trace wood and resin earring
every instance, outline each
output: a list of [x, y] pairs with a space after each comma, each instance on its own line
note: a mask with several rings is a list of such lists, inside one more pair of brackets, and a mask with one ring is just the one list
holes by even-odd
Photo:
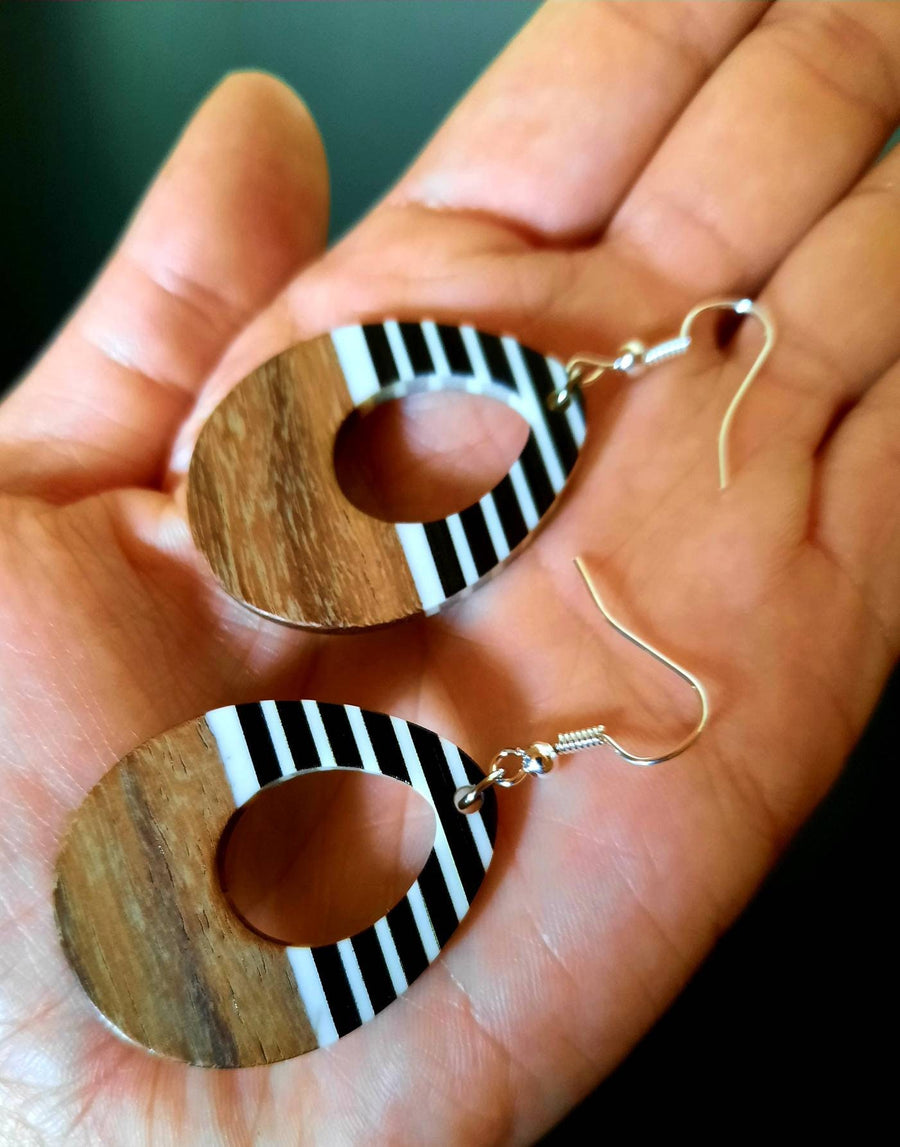
[[[604, 616], [619, 632], [666, 665], [696, 691], [702, 708], [697, 727], [674, 749], [654, 757], [634, 755], [599, 725], [558, 735], [553, 742], [499, 750], [485, 772], [453, 743], [414, 723], [350, 706], [301, 701], [266, 701], [217, 709], [149, 741], [128, 755], [89, 792], [73, 820], [57, 862], [55, 910], [63, 948], [88, 997], [116, 1031], [156, 1053], [196, 1065], [234, 1067], [271, 1063], [327, 1046], [372, 1019], [408, 988], [437, 956], [463, 920], [491, 861], [497, 822], [495, 787], [507, 788], [551, 771], [558, 755], [606, 745], [632, 764], [649, 765], [673, 758], [691, 747], [709, 718], [706, 693], [699, 679], [616, 622], [606, 611], [581, 561], [577, 565]], [[411, 786], [433, 807], [436, 828], [433, 850], [406, 896], [370, 927], [336, 943], [313, 947], [284, 946], [246, 927], [229, 904], [219, 877], [221, 844], [243, 809], [263, 790], [323, 770], [365, 770]]]
[[[326, 1046], [372, 1019], [410, 986], [449, 941], [479, 890], [492, 856], [497, 820], [496, 791], [551, 772], [559, 755], [606, 746], [632, 764], [649, 766], [674, 758], [694, 744], [710, 718], [706, 690], [698, 678], [610, 616], [582, 561], [575, 560], [596, 605], [609, 624], [691, 686], [701, 710], [694, 729], [674, 749], [655, 755], [634, 754], [598, 723], [524, 748], [501, 748], [484, 771], [454, 744], [411, 722], [345, 705], [300, 701], [271, 701], [220, 708], [151, 740], [124, 757], [89, 793], [72, 819], [58, 858], [54, 906], [64, 952], [90, 999], [116, 1031], [152, 1051], [190, 1064], [231, 1067], [270, 1063]], [[218, 875], [221, 844], [249, 804], [271, 786], [298, 783], [313, 771], [364, 770], [410, 786], [429, 803], [435, 814], [435, 840], [426, 863], [405, 896], [370, 927], [337, 943], [312, 947], [284, 946], [249, 929], [230, 906]], [[760, 319], [766, 343], [734, 396], [719, 432], [720, 486], [728, 483], [727, 437], [735, 411], [774, 343], [774, 327], [763, 309], [749, 300], [704, 303], [689, 314], [678, 338], [648, 350], [633, 344], [612, 361], [579, 356], [544, 402], [558, 410], [577, 408], [578, 390], [609, 370], [631, 371], [687, 350], [693, 319], [705, 309], [728, 309]], [[290, 410], [295, 374], [277, 359], [271, 375], [286, 378], [285, 389], [269, 388], [269, 426], [277, 432], [279, 401]], [[333, 363], [336, 352], [321, 340], [303, 350]], [[236, 436], [260, 426], [255, 418], [243, 424], [237, 407], [232, 409]], [[367, 339], [364, 332], [346, 336], [358, 350]], [[291, 500], [268, 507], [283, 513]]]
[[[232, 1067], [275, 1062], [330, 1044], [372, 1018], [407, 988], [439, 953], [466, 914], [490, 864], [496, 828], [496, 810], [492, 792], [473, 817], [460, 817], [453, 804], [457, 790], [485, 780], [476, 764], [450, 742], [413, 723], [348, 706], [302, 701], [264, 702], [217, 709], [146, 743], [124, 758], [86, 797], [70, 828], [57, 863], [56, 914], [64, 951], [90, 999], [114, 1029], [154, 1052], [192, 1064]], [[414, 885], [385, 916], [357, 935], [320, 947], [285, 946], [259, 936], [240, 920], [226, 898], [219, 876], [220, 845], [233, 819], [265, 787], [321, 769], [363, 770], [411, 786], [435, 810], [435, 844]]]
[[[188, 510], [193, 538], [229, 595], [262, 614], [298, 626], [328, 631], [355, 630], [434, 612], [480, 583], [526, 543], [563, 491], [586, 435], [580, 397], [559, 406], [551, 398], [569, 385], [565, 366], [509, 338], [432, 322], [386, 322], [341, 328], [289, 349], [251, 373], [219, 404], [200, 433], [189, 469]], [[463, 511], [435, 521], [390, 523], [372, 518], [349, 502], [339, 487], [334, 466], [335, 438], [349, 414], [416, 393], [448, 389], [488, 396], [514, 409], [528, 424], [528, 436], [520, 457], [494, 489]]]

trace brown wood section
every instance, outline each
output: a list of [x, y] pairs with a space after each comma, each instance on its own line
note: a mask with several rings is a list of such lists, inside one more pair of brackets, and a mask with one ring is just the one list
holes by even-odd
[[226, 903], [216, 875], [216, 846], [235, 807], [214, 739], [203, 718], [185, 724], [129, 753], [87, 796], [70, 826], [57, 864], [56, 915], [64, 949], [89, 998], [117, 1029], [154, 1052], [203, 1066], [232, 1067], [269, 1063], [302, 1054], [317, 1046], [283, 947], [259, 937], [239, 921]]
[[240, 383], [218, 406], [199, 435], [189, 471], [188, 512], [194, 541], [229, 594], [254, 610], [295, 625], [329, 631], [358, 629], [392, 622], [421, 611], [421, 605], [394, 526], [366, 515], [348, 501], [338, 486], [333, 459], [336, 434], [353, 407], [333, 345], [328, 335], [298, 345], [269, 361]]

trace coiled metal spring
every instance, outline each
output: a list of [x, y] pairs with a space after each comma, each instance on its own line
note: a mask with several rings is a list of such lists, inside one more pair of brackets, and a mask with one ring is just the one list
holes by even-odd
[[572, 753], [597, 747], [606, 744], [605, 726], [599, 724], [593, 726], [560, 734], [554, 746], [556, 752], [561, 754]]

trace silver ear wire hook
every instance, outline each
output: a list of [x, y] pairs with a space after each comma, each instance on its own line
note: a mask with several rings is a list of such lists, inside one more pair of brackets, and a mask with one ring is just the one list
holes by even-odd
[[737, 300], [715, 300], [700, 304], [692, 309], [686, 316], [681, 327], [681, 336], [688, 339], [695, 319], [703, 312], [714, 309], [729, 310], [741, 315], [751, 315], [759, 321], [764, 330], [764, 342], [754, 361], [734, 395], [721, 422], [718, 438], [719, 489], [723, 490], [729, 485], [730, 477], [728, 448], [730, 432], [736, 412], [751, 385], [761, 370], [774, 345], [776, 334], [774, 322], [764, 307], [748, 298]]
[[622, 347], [617, 357], [608, 359], [577, 355], [566, 364], [567, 383], [548, 397], [548, 406], [553, 410], [564, 409], [575, 390], [582, 390], [596, 382], [609, 370], [637, 377], [648, 368], [684, 354], [692, 344], [692, 329], [697, 316], [709, 310], [729, 310], [740, 315], [751, 315], [761, 323], [764, 333], [763, 345], [732, 399], [720, 425], [718, 444], [719, 488], [724, 489], [729, 485], [730, 477], [728, 445], [731, 429], [738, 408], [771, 352], [776, 336], [775, 325], [765, 307], [748, 298], [710, 300], [697, 305], [684, 317], [679, 335], [647, 349], [639, 340], [631, 340]]
[[[672, 749], [655, 757], [633, 753], [608, 733], [602, 723], [558, 735], [554, 743], [536, 742], [528, 748], [502, 749], [492, 760], [486, 775], [476, 784], [458, 788], [454, 799], [457, 810], [463, 813], [475, 813], [482, 807], [484, 791], [493, 786], [510, 787], [520, 784], [528, 775], [542, 775], [551, 771], [558, 755], [607, 746], [629, 763], [641, 766], [655, 765], [678, 757], [695, 743], [709, 723], [709, 704], [706, 690], [699, 678], [623, 625], [608, 611], [582, 559], [576, 556], [575, 564], [596, 606], [606, 621], [621, 635], [665, 666], [693, 689], [701, 703], [699, 719], [691, 732]], [[567, 384], [547, 397], [550, 410], [564, 409], [574, 392], [594, 383], [610, 370], [635, 376], [650, 367], [685, 353], [692, 344], [692, 328], [698, 316], [709, 310], [729, 310], [740, 315], [752, 315], [761, 323], [764, 333], [763, 345], [732, 398], [720, 425], [718, 440], [719, 486], [725, 490], [730, 478], [728, 446], [730, 433], [737, 410], [768, 357], [775, 342], [775, 325], [765, 308], [748, 298], [711, 300], [697, 305], [685, 316], [678, 336], [648, 348], [635, 339], [626, 343], [614, 360], [581, 355], [570, 360], [566, 368]]]
[[621, 635], [664, 665], [689, 685], [696, 693], [700, 703], [700, 717], [693, 730], [671, 750], [656, 756], [645, 756], [632, 753], [607, 733], [602, 725], [560, 734], [555, 746], [556, 752], [572, 752], [602, 744], [609, 746], [621, 757], [631, 764], [646, 766], [658, 764], [672, 759], [680, 755], [695, 743], [707, 725], [709, 714], [708, 698], [704, 685], [696, 676], [630, 630], [612, 615], [604, 604], [582, 558], [576, 557], [574, 562], [596, 606], [607, 622]]
[[[606, 745], [630, 764], [645, 766], [655, 765], [677, 757], [693, 745], [707, 726], [709, 715], [709, 705], [706, 690], [700, 679], [623, 625], [606, 608], [582, 558], [576, 557], [574, 562], [596, 606], [604, 618], [617, 632], [672, 671], [694, 690], [700, 702], [700, 717], [693, 730], [673, 748], [656, 756], [634, 754], [608, 733], [603, 725], [599, 724], [559, 734], [554, 743], [536, 742], [527, 749], [504, 749], [495, 755], [484, 778], [476, 784], [460, 788], [455, 795], [455, 804], [459, 812], [472, 813], [481, 809], [483, 792], [494, 785], [513, 787], [530, 775], [544, 775], [553, 769], [557, 755], [577, 752]], [[517, 763], [511, 771], [506, 762], [512, 759]]]

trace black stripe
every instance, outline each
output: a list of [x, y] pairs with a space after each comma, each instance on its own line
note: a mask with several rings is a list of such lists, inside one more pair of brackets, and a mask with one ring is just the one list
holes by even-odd
[[303, 770], [318, 767], [322, 764], [302, 705], [298, 700], [289, 702], [276, 702], [276, 706], [295, 766], [299, 770]]
[[549, 508], [555, 497], [545, 464], [535, 437], [534, 433], [530, 431], [524, 450], [519, 458], [539, 516], [543, 516]]
[[[480, 815], [486, 829], [489, 841], [493, 847], [495, 841], [497, 828], [497, 805], [496, 790], [492, 788], [485, 791], [483, 795], [483, 803]], [[463, 751], [457, 748], [466, 778], [469, 784], [475, 784], [484, 778], [484, 773], [477, 763]], [[471, 817], [467, 818], [471, 821]]]
[[557, 389], [545, 357], [530, 348], [522, 347], [523, 357], [536, 392], [544, 421], [554, 443], [564, 473], [569, 474], [573, 468], [578, 456], [578, 448], [564, 410], [550, 412], [547, 406], [547, 399]]
[[260, 705], [256, 703], [235, 705], [235, 709], [243, 732], [258, 781], [261, 787], [281, 777], [282, 773], [277, 758]]
[[[377, 1013], [396, 997], [381, 947], [374, 929], [370, 928], [351, 939], [357, 954], [364, 979], [374, 1009]], [[390, 718], [385, 715], [362, 712], [378, 765], [385, 774], [408, 784], [409, 778]], [[319, 702], [319, 711], [333, 752], [338, 765], [362, 768], [362, 760], [345, 707]], [[405, 937], [406, 960], [395, 935], [402, 966], [418, 967], [420, 959], [426, 967], [427, 960], [414, 920], [410, 920], [415, 937]]]
[[383, 387], [398, 381], [399, 374], [383, 324], [365, 324], [362, 328], [379, 383]]
[[510, 476], [506, 475], [497, 485], [492, 492], [493, 497], [510, 552], [523, 541], [528, 534], [528, 530]]
[[327, 945], [310, 949], [338, 1035], [342, 1036], [360, 1027], [362, 1022], [336, 945]]
[[441, 324], [436, 324], [436, 328], [446, 356], [452, 374], [467, 376], [472, 376], [474, 371], [464, 344], [461, 333], [458, 327]]
[[340, 767], [362, 768], [363, 764], [358, 746], [344, 706], [327, 703], [319, 703], [318, 708], [336, 763]]
[[456, 786], [438, 736], [434, 733], [417, 725], [409, 723], [411, 737], [431, 791], [432, 797], [465, 893], [469, 903], [473, 900], [484, 877], [484, 867], [479, 856], [468, 819], [457, 811], [453, 802]]
[[381, 944], [373, 926], [352, 937], [351, 943], [358, 959], [364, 982], [375, 1013], [379, 1012], [392, 1002], [396, 997]]
[[379, 767], [385, 775], [409, 784], [409, 777], [390, 717], [385, 714], [362, 710], [363, 720]]
[[415, 375], [426, 375], [435, 373], [435, 366], [420, 324], [409, 322], [399, 322], [398, 326]]
[[482, 507], [476, 503], [460, 512], [459, 517], [469, 545], [478, 574], [482, 576], [498, 564], [498, 556], [490, 537]]
[[[433, 849], [418, 878], [419, 885], [439, 945], [443, 946], [452, 934], [458, 923], [446, 883]], [[390, 718], [385, 715], [363, 711], [364, 720], [381, 772], [410, 784], [409, 775], [403, 760], [402, 753]]]
[[411, 984], [427, 967], [429, 962], [418, 930], [408, 898], [404, 897], [398, 904], [387, 913], [386, 919], [394, 941], [407, 982]]
[[424, 524], [426, 537], [434, 558], [435, 564], [444, 593], [449, 597], [463, 589], [466, 584], [446, 521], [442, 519]]
[[419, 876], [418, 881], [439, 947], [443, 947], [449, 940], [459, 923], [436, 853], [432, 851]]
[[512, 390], [516, 389], [511, 367], [504, 351], [500, 338], [496, 336], [477, 331], [476, 334], [482, 350], [490, 375], [495, 382]]

